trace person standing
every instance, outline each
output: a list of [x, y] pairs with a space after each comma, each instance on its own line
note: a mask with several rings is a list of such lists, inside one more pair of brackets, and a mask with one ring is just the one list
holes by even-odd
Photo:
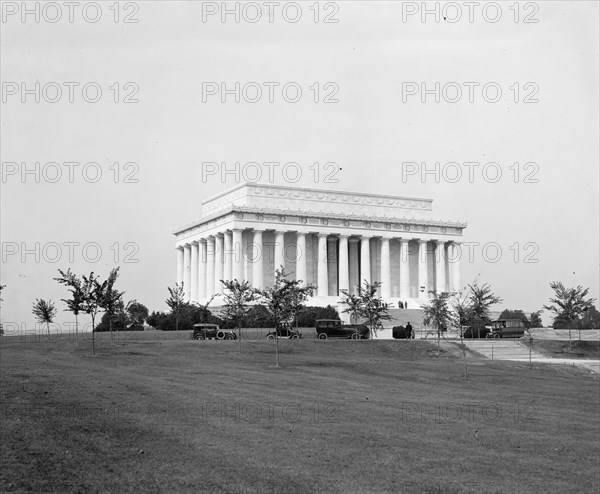
[[407, 338], [410, 339], [414, 339], [414, 335], [413, 328], [410, 322], [408, 322], [406, 326], [406, 330]]

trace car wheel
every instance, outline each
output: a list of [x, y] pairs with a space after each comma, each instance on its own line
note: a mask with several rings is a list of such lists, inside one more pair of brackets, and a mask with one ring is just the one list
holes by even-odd
[[328, 335], [325, 333], [319, 333], [318, 336], [319, 339], [323, 339], [323, 340], [327, 339]]
[[501, 337], [500, 334], [497, 333], [493, 335], [492, 338], [495, 339], [499, 339]]
[[298, 335], [294, 334], [290, 336], [290, 339], [298, 339]]
[[220, 340], [224, 339], [225, 337], [225, 333], [222, 331], [218, 331], [216, 335], [216, 338]]
[[194, 340], [204, 340], [204, 339], [203, 335], [199, 334], [198, 334], [193, 337]]
[[351, 334], [350, 338], [354, 340], [355, 340], [361, 339], [361, 334], [359, 333], [355, 333]]
[[235, 338], [233, 334], [229, 333], [228, 332], [225, 336], [225, 340], [234, 340]]
[[275, 335], [273, 334], [269, 334], [266, 336], [268, 340], [273, 340], [275, 339]]

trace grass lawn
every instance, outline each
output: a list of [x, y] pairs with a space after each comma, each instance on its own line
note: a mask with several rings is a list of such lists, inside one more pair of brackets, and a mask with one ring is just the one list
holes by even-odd
[[189, 333], [152, 332], [125, 334], [112, 346], [103, 334], [93, 358], [89, 341], [22, 342], [5, 336], [0, 345], [1, 396], [0, 491], [82, 492], [353, 493], [357, 492], [452, 493], [595, 493], [600, 490], [599, 443], [600, 400], [598, 378], [577, 369], [538, 364], [530, 371], [527, 363], [484, 361], [469, 355], [469, 378], [464, 380], [461, 356], [454, 348], [438, 354], [434, 342], [406, 341], [280, 340], [281, 367], [274, 368], [274, 343], [260, 339], [245, 341], [240, 355], [237, 342], [189, 341]]
[[[543, 340], [538, 340], [534, 339], [533, 348], [540, 353], [546, 356], [553, 358], [590, 359], [600, 359], [600, 341], [587, 341], [585, 340], [579, 341], [575, 338], [572, 342], [572, 351], [569, 351], [569, 341]], [[529, 346], [529, 341], [525, 338], [522, 340]]]

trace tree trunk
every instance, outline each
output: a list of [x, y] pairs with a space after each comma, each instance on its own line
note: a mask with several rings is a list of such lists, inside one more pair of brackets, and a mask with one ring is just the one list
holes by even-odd
[[238, 324], [238, 330], [239, 348], [239, 353], [243, 352], [242, 351], [242, 332], [241, 321], [239, 321]]
[[278, 342], [277, 325], [275, 328], [275, 340], [276, 360], [275, 367], [279, 367], [279, 363], [278, 346]]
[[92, 314], [92, 354], [95, 355], [95, 318]]
[[75, 340], [78, 341], [78, 316], [79, 315], [75, 314], [76, 321], [76, 325]]
[[571, 327], [570, 327], [571, 325], [569, 324], [569, 351], [572, 352], [572, 348], [571, 333]]
[[49, 321], [47, 321], [47, 330], [48, 338], [50, 338], [49, 325]]
[[464, 378], [467, 379], [467, 366], [466, 353], [464, 341], [462, 337], [462, 328], [461, 326], [460, 332], [461, 338], [460, 338], [463, 356], [464, 370]]

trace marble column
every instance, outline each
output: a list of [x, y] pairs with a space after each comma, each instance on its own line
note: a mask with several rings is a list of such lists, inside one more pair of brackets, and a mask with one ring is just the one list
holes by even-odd
[[446, 263], [445, 246], [445, 242], [437, 240], [436, 243], [435, 261], [436, 261], [435, 271], [436, 275], [436, 292], [438, 293], [447, 292], [446, 283]]
[[198, 302], [198, 275], [199, 247], [198, 242], [192, 242], [191, 246], [190, 275], [191, 279], [190, 284], [190, 297], [192, 302]]
[[341, 234], [339, 237], [339, 243], [338, 250], [339, 248], [338, 261], [338, 280], [339, 278], [338, 294], [341, 295], [341, 290], [349, 290], [350, 286], [349, 285], [349, 263], [348, 254], [349, 256], [348, 247], [348, 236]]
[[224, 279], [224, 266], [223, 261], [224, 241], [224, 237], [222, 233], [215, 234], [215, 267], [214, 286], [214, 290], [216, 294], [223, 293], [223, 286], [220, 280]]
[[327, 251], [327, 234], [320, 234], [318, 236], [318, 263], [317, 267], [318, 273], [318, 278], [317, 285], [319, 298], [328, 296], [328, 274]]
[[359, 239], [355, 237], [351, 237], [348, 241], [349, 245], [349, 281], [351, 289], [349, 293], [356, 293], [356, 286], [360, 283], [359, 262], [358, 245]]
[[361, 287], [365, 280], [369, 283], [371, 283], [371, 271], [370, 248], [370, 237], [362, 236], [361, 239], [361, 251], [360, 255], [361, 259], [360, 268], [360, 277], [359, 284]]
[[306, 237], [305, 233], [298, 232], [296, 236], [296, 273], [295, 280], [302, 280], [306, 285], [307, 281], [307, 258]]
[[400, 239], [400, 297], [401, 301], [406, 302], [408, 298], [411, 298], [410, 287], [410, 275], [409, 252], [409, 240], [404, 238]]
[[391, 279], [390, 246], [389, 238], [383, 237], [381, 243], [381, 289], [381, 296], [384, 298], [389, 298], [391, 293]]
[[244, 272], [243, 245], [242, 229], [234, 229], [232, 234], [233, 236], [232, 240], [233, 242], [233, 257], [232, 278], [241, 282], [245, 279]]
[[275, 234], [274, 257], [274, 272], [285, 267], [285, 259], [284, 254], [285, 242], [284, 231], [276, 231]]
[[206, 297], [208, 298], [212, 296], [215, 292], [215, 257], [216, 259], [215, 250], [216, 241], [214, 236], [207, 237], [206, 246]]
[[453, 242], [452, 245], [453, 253], [452, 257], [453, 261], [452, 266], [452, 283], [453, 291], [458, 291], [462, 288], [461, 281], [461, 251], [459, 242]]
[[176, 282], [179, 286], [183, 283], [184, 277], [184, 247], [177, 247], [177, 265]]
[[207, 284], [206, 280], [207, 274], [207, 246], [206, 239], [202, 239], [199, 241], [198, 276], [199, 280], [198, 285], [198, 296], [199, 300], [203, 300], [207, 298]]
[[427, 259], [427, 240], [419, 239], [418, 266], [418, 298], [429, 298], [428, 274]]
[[232, 242], [232, 234], [229, 230], [223, 233], [224, 239], [224, 248], [223, 252], [224, 262], [224, 267], [223, 278], [226, 282], [232, 280], [232, 268], [233, 264], [232, 261], [233, 255]]
[[184, 278], [183, 280], [185, 301], [190, 301], [191, 289], [190, 291], [191, 279], [191, 244], [186, 244], [184, 247]]
[[263, 276], [263, 258], [264, 254], [263, 243], [263, 230], [254, 230], [253, 235], [252, 258], [252, 276], [253, 280], [252, 283], [254, 288], [262, 289], [264, 285]]

